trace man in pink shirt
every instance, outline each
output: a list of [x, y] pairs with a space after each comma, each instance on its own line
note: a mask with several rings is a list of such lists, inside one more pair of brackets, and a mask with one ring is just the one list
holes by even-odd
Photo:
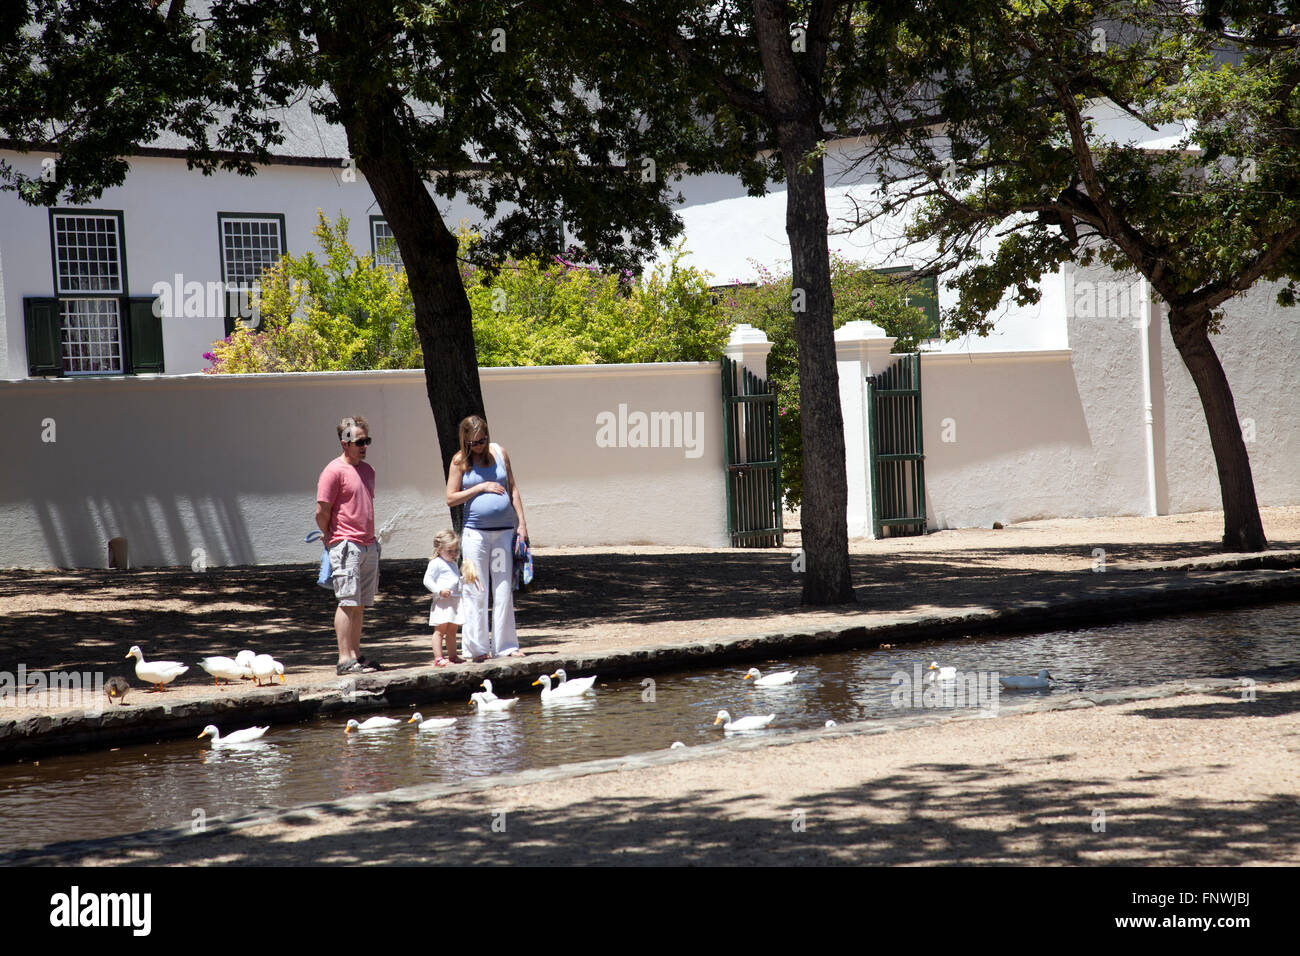
[[316, 522], [329, 548], [335, 594], [338, 601], [334, 622], [338, 644], [337, 674], [369, 673], [380, 669], [378, 664], [366, 660], [359, 651], [365, 607], [373, 603], [378, 583], [378, 545], [375, 535], [374, 510], [375, 471], [365, 460], [370, 440], [367, 421], [359, 415], [344, 419], [336, 426], [343, 454], [326, 465], [318, 480]]

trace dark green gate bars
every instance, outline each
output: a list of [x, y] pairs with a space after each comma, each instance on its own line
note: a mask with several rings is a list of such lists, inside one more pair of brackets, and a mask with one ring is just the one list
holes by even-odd
[[920, 354], [897, 355], [897, 361], [882, 374], [867, 377], [873, 529], [875, 537], [924, 534], [926, 529], [923, 440], [922, 435]]
[[725, 356], [722, 360], [723, 425], [727, 467], [726, 480], [727, 525], [732, 545], [738, 547], [781, 547], [783, 542], [780, 469], [776, 396], [767, 383]]

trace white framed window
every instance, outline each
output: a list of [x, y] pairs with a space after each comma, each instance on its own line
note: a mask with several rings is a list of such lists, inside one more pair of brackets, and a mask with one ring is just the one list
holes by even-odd
[[87, 376], [113, 374], [164, 374], [165, 370], [162, 318], [154, 312], [155, 296], [130, 296], [123, 211], [117, 210], [49, 209], [52, 295], [23, 296], [23, 329], [29, 377]]
[[121, 297], [126, 293], [126, 273], [121, 212], [84, 212], [77, 210], [55, 211], [51, 210], [51, 242], [57, 307], [59, 364], [66, 375], [121, 374], [125, 371]]
[[257, 296], [252, 290], [260, 286], [261, 275], [286, 253], [284, 216], [280, 214], [250, 213], [224, 213], [218, 212], [222, 280], [227, 291], [225, 329], [228, 336], [234, 329], [236, 320], [242, 320], [254, 329], [259, 325]]
[[114, 215], [52, 213], [52, 221], [57, 294], [110, 293], [122, 294], [124, 290], [119, 216]]
[[383, 218], [371, 216], [371, 233], [372, 253], [376, 264], [398, 269], [402, 269], [402, 262], [391, 227]]
[[68, 375], [123, 373], [123, 349], [119, 300], [114, 298], [75, 298], [60, 300], [61, 340], [64, 373]]
[[260, 280], [264, 271], [273, 265], [285, 251], [283, 232], [283, 216], [255, 214], [219, 214], [223, 282], [247, 287]]

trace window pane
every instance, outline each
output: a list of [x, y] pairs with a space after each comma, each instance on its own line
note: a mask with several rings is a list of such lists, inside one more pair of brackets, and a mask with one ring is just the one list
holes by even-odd
[[123, 292], [121, 274], [117, 217], [104, 216], [55, 214], [52, 221], [55, 233], [56, 266], [59, 293], [92, 292]]
[[61, 299], [63, 368], [67, 374], [123, 372], [119, 308], [117, 299]]
[[376, 264], [399, 268], [403, 266], [391, 228], [387, 222], [382, 220], [372, 220], [373, 234], [373, 246], [375, 250], [375, 260]]
[[278, 219], [241, 219], [221, 218], [222, 251], [226, 281], [238, 285], [249, 285], [259, 280], [263, 272], [277, 261], [281, 253], [280, 223]]

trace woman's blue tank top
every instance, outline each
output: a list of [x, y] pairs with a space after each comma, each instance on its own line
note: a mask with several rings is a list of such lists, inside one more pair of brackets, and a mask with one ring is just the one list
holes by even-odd
[[461, 490], [467, 490], [482, 482], [495, 481], [508, 491], [504, 495], [485, 492], [474, 497], [466, 504], [464, 527], [482, 530], [498, 530], [517, 527], [518, 521], [512, 504], [505, 466], [499, 448], [493, 448], [494, 463], [488, 466], [473, 466], [462, 475]]

